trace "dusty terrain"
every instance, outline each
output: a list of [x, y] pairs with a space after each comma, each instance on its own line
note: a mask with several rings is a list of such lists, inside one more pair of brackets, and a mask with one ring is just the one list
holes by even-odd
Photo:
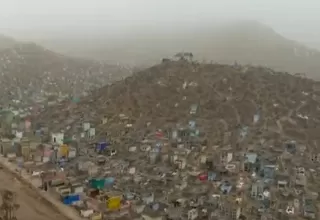
[[98, 88], [106, 84], [112, 80], [118, 80], [129, 74], [128, 69], [114, 65], [110, 65], [104, 62], [100, 62], [69, 57], [59, 54], [33, 43], [18, 42], [10, 47], [1, 50], [1, 43], [5, 38], [0, 36], [0, 90], [1, 94], [6, 94], [0, 98], [0, 103], [6, 105], [12, 102], [12, 99], [26, 100], [38, 99], [49, 94], [71, 95], [81, 96], [85, 92]]
[[[144, 207], [139, 213], [133, 208], [134, 215], [158, 217], [169, 215], [169, 219], [185, 219], [182, 213], [188, 213], [193, 205], [194, 210], [205, 210], [202, 218], [198, 216], [194, 219], [208, 219], [212, 216], [217, 217], [211, 219], [229, 219], [235, 209], [241, 208], [246, 219], [261, 219], [261, 206], [267, 214], [263, 219], [295, 219], [289, 211], [278, 212], [280, 209], [288, 211], [295, 201], [301, 207], [294, 217], [304, 216], [307, 209], [317, 220], [319, 197], [318, 192], [320, 179], [318, 170], [320, 162], [319, 144], [320, 140], [320, 83], [304, 77], [276, 71], [264, 67], [212, 64], [193, 62], [186, 60], [175, 61], [165, 60], [160, 64], [134, 74], [126, 79], [98, 89], [77, 103], [73, 103], [67, 100], [42, 112], [33, 122], [39, 121], [39, 127], [54, 133], [63, 131], [64, 137], [70, 137], [79, 140], [79, 157], [66, 164], [64, 168], [70, 177], [81, 181], [93, 173], [85, 171], [82, 179], [76, 164], [98, 164], [101, 157], [106, 163], [96, 168], [94, 175], [105, 178], [114, 177], [116, 181], [112, 188], [122, 192], [134, 192], [137, 199], [131, 204], [141, 201]], [[264, 205], [258, 197], [257, 187], [268, 190], [268, 196], [262, 199], [269, 204]], [[152, 201], [166, 208], [150, 208], [146, 199], [151, 197]], [[103, 141], [109, 142], [107, 149], [96, 149]], [[170, 205], [171, 201], [178, 201], [182, 197], [185, 205]], [[272, 164], [272, 173], [265, 172], [268, 164]], [[213, 194], [224, 195], [212, 201]], [[94, 135], [86, 128], [89, 123], [90, 128], [94, 128]], [[227, 160], [227, 153], [234, 156]], [[285, 187], [278, 187], [283, 180]], [[50, 132], [46, 141], [50, 144]], [[133, 219], [129, 212], [127, 219]], [[312, 199], [304, 199], [313, 194]], [[214, 178], [208, 178], [213, 172]]]
[[[103, 87], [81, 101], [73, 108], [69, 101], [48, 109], [38, 116], [35, 120], [44, 124], [51, 122], [47, 126], [56, 130], [60, 130], [70, 126], [67, 135], [73, 135], [85, 120], [96, 125], [97, 131], [96, 136], [102, 138], [106, 131], [109, 136], [122, 138], [126, 136], [141, 137], [141, 133], [147, 133], [160, 127], [186, 123], [190, 120], [194, 120], [207, 132], [206, 139], [211, 140], [214, 144], [225, 131], [240, 132], [240, 127], [251, 126], [257, 126], [253, 119], [254, 115], [259, 115], [259, 124], [265, 129], [281, 134], [283, 138], [294, 138], [311, 144], [315, 141], [320, 141], [319, 137], [315, 134], [319, 133], [319, 126], [315, 126], [319, 121], [319, 106], [318, 101], [319, 97], [318, 82], [265, 68], [245, 66], [233, 66], [214, 64], [199, 64], [184, 62], [171, 62], [158, 65], [135, 74], [110, 86]], [[125, 124], [119, 121], [119, 114], [123, 114], [129, 117], [129, 123], [133, 125], [130, 129], [124, 128]], [[190, 108], [193, 104], [199, 105], [199, 109], [196, 116], [189, 114]], [[101, 122], [105, 116], [108, 120], [104, 125]], [[293, 129], [300, 134], [292, 133]]]
[[3, 169], [0, 172], [0, 177], [1, 185], [0, 189], [3, 190], [5, 189], [15, 191], [17, 194], [17, 202], [20, 206], [16, 214], [18, 219], [47, 220], [53, 220], [57, 219], [64, 220], [69, 219], [58, 212], [46, 201], [39, 196], [34, 190], [22, 183], [14, 177], [14, 175]]

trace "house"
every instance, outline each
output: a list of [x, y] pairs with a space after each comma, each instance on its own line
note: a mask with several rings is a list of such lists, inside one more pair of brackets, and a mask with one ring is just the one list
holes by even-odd
[[1, 139], [1, 154], [5, 156], [12, 151], [12, 144], [10, 140], [5, 138]]
[[315, 219], [316, 217], [316, 215], [317, 211], [315, 206], [313, 202], [313, 200], [306, 198], [304, 198], [303, 201], [303, 213], [304, 217], [312, 219]]
[[263, 168], [262, 172], [263, 178], [267, 180], [271, 179], [271, 180], [275, 178], [275, 176], [276, 166], [274, 165], [264, 165]]
[[306, 186], [307, 184], [307, 177], [305, 175], [299, 174], [300, 175], [296, 175], [295, 180], [295, 186], [302, 187]]
[[257, 154], [255, 153], [246, 153], [245, 156], [244, 166], [244, 170], [248, 172], [254, 172], [256, 171], [258, 167], [257, 158]]
[[193, 54], [190, 52], [180, 52], [176, 54], [175, 54], [173, 58], [173, 60], [177, 61], [179, 60], [183, 60], [191, 62], [193, 58]]
[[221, 192], [224, 194], [229, 194], [231, 192], [232, 186], [229, 181], [225, 181], [221, 183], [220, 188]]
[[52, 146], [50, 145], [43, 144], [43, 153], [42, 162], [45, 163], [50, 161], [54, 161], [52, 157], [53, 157], [54, 151], [52, 148]]
[[88, 171], [87, 169], [89, 176], [94, 176], [98, 173], [99, 169], [99, 167], [94, 164], [92, 164], [88, 167]]
[[286, 180], [279, 180], [278, 179], [277, 184], [278, 189], [285, 189], [289, 186], [289, 182]]
[[229, 149], [229, 147], [225, 149], [223, 149], [220, 153], [220, 162], [221, 164], [226, 165], [230, 162], [232, 161], [233, 157], [233, 153], [231, 151], [231, 146]]
[[208, 171], [208, 181], [218, 181], [219, 179], [217, 173], [212, 171]]
[[23, 132], [21, 131], [15, 131], [15, 134], [16, 138], [21, 139], [23, 136]]
[[21, 152], [22, 156], [26, 162], [27, 161], [30, 159], [30, 150], [31, 152], [30, 142], [28, 138], [27, 137], [23, 137], [24, 138], [21, 138], [20, 142], [21, 148]]
[[160, 157], [160, 149], [157, 147], [155, 147], [151, 149], [148, 153], [150, 163], [154, 164], [155, 163], [157, 162]]
[[87, 132], [87, 136], [89, 139], [93, 139], [95, 136], [96, 132], [95, 128], [89, 128]]
[[198, 109], [198, 105], [197, 104], [193, 104], [192, 106], [191, 104], [190, 111], [191, 116], [192, 115], [196, 114]]
[[63, 185], [65, 183], [66, 177], [66, 173], [62, 171], [54, 170], [49, 170], [49, 171], [41, 173], [41, 175], [42, 183], [45, 189], [48, 189], [48, 187]]
[[90, 128], [90, 123], [88, 122], [83, 123], [83, 124], [82, 128], [83, 126], [83, 131], [85, 131], [85, 132], [89, 130]]
[[68, 151], [68, 159], [71, 159], [76, 157], [77, 155], [77, 149], [73, 147], [70, 147]]
[[254, 183], [253, 183], [251, 187], [251, 197], [257, 199], [255, 198], [261, 199], [263, 196], [264, 189], [264, 185], [263, 181], [258, 181]]
[[84, 191], [84, 186], [80, 183], [74, 183], [71, 185], [72, 193], [83, 193]]
[[51, 136], [51, 142], [54, 144], [62, 145], [64, 140], [64, 133], [60, 132], [56, 133], [52, 133]]
[[31, 156], [33, 161], [37, 163], [43, 162], [43, 158], [44, 154], [45, 146], [40, 144], [36, 149], [37, 150], [32, 151]]

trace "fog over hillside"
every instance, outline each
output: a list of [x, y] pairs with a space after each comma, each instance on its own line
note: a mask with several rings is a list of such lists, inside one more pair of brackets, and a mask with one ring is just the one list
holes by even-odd
[[15, 0], [10, 3], [6, 3], [0, 10], [0, 33], [15, 37], [19, 40], [26, 40], [38, 43], [52, 50], [69, 55], [103, 60], [113, 63], [121, 63], [133, 65], [150, 65], [157, 63], [160, 58], [169, 56], [179, 51], [190, 51], [194, 53], [195, 59], [226, 63], [234, 62], [258, 64], [292, 72], [306, 72], [314, 76], [318, 66], [318, 53], [312, 49], [306, 48], [320, 48], [320, 34], [319, 30], [320, 18], [317, 12], [320, 6], [318, 2], [311, 0], [306, 4], [300, 1], [283, 1], [279, 2], [274, 0], [262, 2], [247, 0], [239, 2], [228, 0], [222, 2], [203, 0], [196, 2], [189, 0], [162, 1], [130, 0], [107, 1], [97, 0], [90, 2], [82, 0], [56, 1], [48, 1], [32, 0], [27, 3], [20, 0]]

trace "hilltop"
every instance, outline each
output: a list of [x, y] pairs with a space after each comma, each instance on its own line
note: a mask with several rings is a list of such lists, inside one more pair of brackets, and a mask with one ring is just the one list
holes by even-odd
[[[6, 44], [6, 47], [0, 47], [0, 91], [2, 95], [0, 100], [0, 104], [9, 103], [14, 99], [20, 100], [33, 99], [42, 99], [44, 95], [48, 95], [67, 96], [71, 95], [76, 96], [81, 96], [86, 92], [100, 87], [114, 80], [117, 80], [129, 74], [130, 71], [120, 66], [106, 64], [105, 62], [101, 62], [69, 57], [54, 52], [32, 42], [19, 42], [13, 41], [16, 43], [10, 44]], [[3, 42], [1, 37], [0, 41]]]
[[261, 67], [214, 64], [198, 64], [185, 61], [168, 61], [137, 73], [123, 80], [97, 90], [73, 107], [70, 102], [65, 102], [40, 114], [35, 121], [54, 130], [64, 130], [71, 135], [76, 133], [83, 122], [89, 122], [97, 128], [97, 138], [104, 137], [105, 133], [114, 138], [126, 138], [131, 137], [142, 138], [159, 129], [169, 130], [173, 127], [186, 124], [191, 120], [195, 121], [198, 127], [203, 133], [202, 137], [214, 143], [220, 140], [227, 132], [239, 133], [248, 128], [254, 138], [258, 138], [271, 136], [283, 139], [293, 139], [314, 144], [318, 141], [319, 125], [319, 83], [311, 80]]
[[280, 71], [287, 71], [291, 73], [305, 73], [309, 76], [319, 79], [318, 74], [320, 67], [320, 52], [314, 49], [309, 48], [298, 42], [286, 38], [282, 36], [270, 27], [264, 24], [254, 21], [241, 21], [220, 25], [199, 25], [195, 28], [189, 29], [178, 27], [163, 29], [148, 29], [147, 34], [145, 29], [139, 29], [113, 40], [108, 37], [108, 41], [102, 41], [103, 36], [101, 36], [95, 41], [91, 39], [94, 43], [85, 46], [80, 45], [81, 39], [73, 39], [72, 44], [68, 44], [68, 40], [59, 39], [44, 41], [44, 44], [54, 48], [60, 48], [61, 52], [77, 56], [88, 57], [103, 60], [103, 59], [116, 62], [137, 64], [141, 65], [157, 63], [160, 59], [178, 51], [192, 51], [196, 59], [228, 64], [232, 64], [236, 61], [242, 64], [247, 64], [262, 65]]

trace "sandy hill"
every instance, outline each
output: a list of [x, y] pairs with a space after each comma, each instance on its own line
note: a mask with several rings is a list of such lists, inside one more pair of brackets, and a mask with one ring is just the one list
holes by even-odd
[[292, 73], [306, 73], [310, 76], [319, 79], [318, 73], [320, 56], [320, 52], [314, 49], [309, 48], [297, 42], [285, 38], [276, 32], [271, 28], [265, 25], [255, 22], [242, 22], [230, 25], [216, 30], [212, 35], [212, 39], [203, 42], [204, 46], [212, 40], [212, 44], [208, 46], [208, 50], [198, 51], [199, 55], [212, 58], [219, 62], [230, 63], [234, 60], [240, 63], [253, 64], [257, 64], [273, 68], [274, 69], [288, 71]]
[[80, 95], [85, 91], [91, 90], [107, 84], [109, 81], [120, 79], [125, 75], [129, 75], [129, 70], [115, 65], [109, 65], [103, 62], [92, 61], [83, 59], [67, 57], [49, 50], [33, 43], [27, 43], [17, 42], [11, 45], [7, 44], [7, 48], [0, 49], [0, 91], [2, 95], [2, 100], [11, 100], [18, 97], [18, 94], [22, 94], [28, 97], [42, 93], [56, 93]]
[[[96, 126], [98, 135], [103, 136], [106, 132], [113, 137], [144, 137], [150, 132], [159, 129], [169, 129], [178, 125], [185, 125], [191, 120], [195, 121], [198, 127], [204, 132], [203, 136], [212, 141], [217, 141], [226, 132], [240, 132], [249, 128], [250, 132], [257, 138], [270, 135], [286, 139], [292, 138], [306, 142], [317, 140], [320, 127], [316, 125], [320, 122], [319, 113], [319, 83], [314, 81], [285, 73], [277, 72], [267, 68], [235, 65], [205, 64], [197, 64], [184, 61], [176, 61], [163, 63], [147, 69], [123, 80], [97, 90], [84, 100], [73, 107], [70, 102], [64, 102], [54, 108], [48, 109], [37, 118], [38, 123], [47, 124], [50, 128], [68, 130], [68, 134], [74, 134], [81, 127], [81, 122], [90, 122]], [[108, 119], [107, 124], [101, 124], [104, 118]], [[194, 107], [195, 112], [191, 112]]]

